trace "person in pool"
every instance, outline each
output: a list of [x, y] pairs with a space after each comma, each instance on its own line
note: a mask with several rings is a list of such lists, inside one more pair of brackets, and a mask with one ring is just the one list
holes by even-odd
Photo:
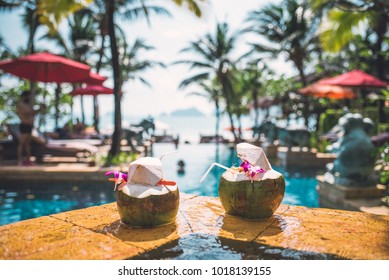
[[[37, 113], [43, 111], [45, 106], [40, 106], [40, 108], [36, 110], [33, 109], [33, 105], [31, 93], [28, 91], [23, 91], [21, 95], [20, 101], [18, 103], [16, 107], [16, 112], [21, 122], [19, 128], [20, 132], [20, 136], [19, 143], [17, 151], [18, 161], [18, 165], [30, 165], [31, 147], [32, 132], [34, 123], [34, 118]], [[24, 163], [22, 160], [23, 153], [24, 149], [26, 153], [26, 160]]]

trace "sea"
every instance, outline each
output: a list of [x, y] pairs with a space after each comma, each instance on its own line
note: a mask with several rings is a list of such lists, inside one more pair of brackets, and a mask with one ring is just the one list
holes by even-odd
[[[194, 144], [199, 143], [202, 135], [207, 136], [216, 135], [216, 116], [212, 114], [208, 115], [200, 113], [196, 114], [182, 114], [178, 115], [173, 113], [167, 114], [162, 114], [155, 116], [146, 116], [122, 115], [122, 128], [129, 128], [133, 125], [137, 125], [144, 119], [149, 118], [153, 118], [156, 128], [155, 135], [172, 135], [174, 138], [179, 137], [181, 143], [190, 143]], [[266, 118], [267, 114], [270, 119], [281, 126], [286, 126], [286, 121], [282, 119], [282, 115], [281, 108], [276, 105], [270, 107], [268, 112], [265, 110], [259, 110], [258, 119], [259, 124]], [[250, 113], [241, 117], [240, 122], [242, 126], [242, 133], [243, 139], [252, 140], [252, 128], [254, 125], [254, 114]], [[114, 112], [108, 112], [100, 117], [100, 132], [108, 136], [112, 135], [114, 128], [113, 120]], [[221, 114], [218, 134], [229, 140], [233, 140], [233, 135], [230, 128], [230, 122], [226, 114]], [[41, 132], [55, 131], [54, 118], [46, 118], [41, 127]], [[300, 126], [304, 125], [304, 120], [296, 115], [291, 113], [289, 125], [295, 125]], [[92, 116], [87, 114], [86, 119], [87, 125], [92, 123]], [[309, 128], [312, 128], [316, 122], [315, 118], [309, 121]], [[62, 127], [68, 119], [64, 118], [60, 120], [59, 126]], [[235, 119], [235, 126], [238, 126], [239, 121]], [[16, 119], [10, 123], [18, 122]]]

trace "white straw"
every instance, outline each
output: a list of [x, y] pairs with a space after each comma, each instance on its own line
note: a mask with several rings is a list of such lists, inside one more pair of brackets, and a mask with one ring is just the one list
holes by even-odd
[[178, 150], [173, 151], [162, 154], [159, 158], [159, 160], [160, 158], [161, 162], [164, 157], [178, 152]]
[[214, 166], [217, 166], [222, 168], [228, 171], [230, 171], [236, 173], [236, 171], [221, 164], [215, 162], [211, 164], [211, 165], [203, 176], [200, 180], [200, 183], [202, 183], [209, 173]]

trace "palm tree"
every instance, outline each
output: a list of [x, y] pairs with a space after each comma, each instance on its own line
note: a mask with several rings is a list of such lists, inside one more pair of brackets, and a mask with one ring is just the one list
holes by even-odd
[[[327, 15], [327, 19], [320, 36], [320, 40], [324, 49], [328, 51], [335, 52], [340, 51], [350, 44], [360, 43], [362, 34], [365, 33], [363, 44], [368, 48], [369, 58], [373, 58], [373, 63], [367, 63], [367, 68], [378, 77], [383, 80], [387, 79], [387, 74], [389, 71], [387, 60], [388, 58], [386, 50], [388, 46], [389, 16], [389, 2], [380, 0], [364, 1], [346, 0], [329, 3], [323, 0], [311, 0], [312, 7], [319, 13], [323, 13]], [[385, 122], [385, 115], [383, 109], [383, 99], [379, 103], [379, 118], [381, 122]], [[351, 60], [354, 61], [361, 57], [360, 52]], [[359, 28], [362, 23], [367, 31], [363, 32]]]
[[[49, 32], [42, 36], [42, 38], [51, 40], [56, 43], [61, 50], [63, 55], [74, 60], [91, 65], [91, 61], [88, 61], [93, 49], [97, 36], [95, 31], [97, 27], [94, 21], [82, 12], [75, 12], [72, 16], [68, 18], [69, 29], [69, 33], [67, 37], [64, 37], [61, 33], [56, 30]], [[61, 90], [60, 85], [57, 85], [56, 95], [55, 118], [56, 127], [58, 127], [59, 109], [59, 102]], [[82, 122], [85, 123], [85, 119], [83, 99], [81, 95], [81, 106]]]
[[367, 33], [371, 33], [375, 35], [369, 37], [374, 39], [368, 39], [372, 42], [371, 47], [372, 54], [375, 58], [375, 73], [380, 79], [385, 79], [385, 64], [384, 47], [388, 45], [385, 42], [389, 28], [389, 4], [379, 0], [365, 1], [355, 1], [351, 0], [337, 1], [330, 6], [322, 0], [312, 0], [311, 3], [316, 10], [323, 10], [328, 11], [327, 14], [326, 28], [321, 32], [320, 37], [321, 42], [325, 50], [330, 51], [339, 51], [347, 44], [355, 38], [355, 36], [360, 35], [361, 31], [358, 27], [362, 23], [366, 25], [367, 29]]
[[140, 75], [143, 72], [152, 68], [156, 66], [167, 67], [161, 62], [142, 59], [143, 52], [154, 50], [155, 48], [149, 45], [142, 39], [136, 39], [132, 45], [128, 46], [124, 54], [120, 55], [120, 66], [124, 82], [131, 81], [139, 81], [146, 86], [151, 87], [151, 84]]
[[[119, 55], [116, 32], [117, 30], [117, 26], [115, 22], [117, 16], [122, 16], [128, 20], [133, 20], [139, 18], [145, 18], [148, 20], [151, 13], [162, 15], [167, 15], [168, 13], [166, 9], [153, 5], [149, 5], [148, 0], [95, 0], [96, 3], [99, 3], [99, 7], [103, 10], [105, 15], [101, 23], [101, 36], [109, 36], [112, 69], [114, 84], [115, 107], [114, 118], [114, 122], [115, 128], [112, 137], [112, 145], [110, 151], [109, 150], [108, 162], [116, 155], [120, 152], [120, 137], [122, 128], [121, 125], [121, 109], [120, 105], [121, 95], [121, 89], [123, 82], [122, 74], [120, 70]], [[184, 5], [194, 12], [197, 16], [201, 16], [201, 11], [197, 3], [204, 0], [172, 0], [172, 2], [178, 5]], [[73, 7], [68, 3], [64, 3], [63, 7], [67, 7], [64, 9], [51, 9], [51, 11], [55, 11], [54, 21], [58, 23], [58, 19], [62, 19], [64, 15], [69, 15], [69, 7]], [[78, 2], [75, 0], [71, 1], [63, 0], [55, 0], [60, 3], [65, 2]], [[50, 20], [50, 13], [46, 18]]]
[[[252, 44], [253, 50], [262, 53], [268, 53], [275, 57], [282, 53], [287, 54], [287, 59], [291, 61], [298, 71], [301, 82], [303, 86], [307, 86], [307, 81], [305, 71], [306, 65], [314, 52], [318, 50], [317, 43], [317, 38], [315, 34], [318, 21], [314, 14], [310, 10], [308, 4], [304, 2], [300, 4], [300, 1], [294, 0], [284, 0], [278, 5], [270, 4], [258, 10], [249, 13], [247, 20], [251, 25], [246, 30], [257, 34], [268, 41], [267, 45], [258, 43]], [[306, 99], [304, 112], [305, 122], [308, 123], [308, 102]]]
[[38, 0], [29, 0], [25, 1], [17, 0], [4, 0], [0, 2], [0, 11], [2, 12], [7, 11], [11, 11], [17, 9], [23, 9], [22, 20], [23, 24], [28, 30], [27, 53], [34, 53], [35, 49], [35, 37], [38, 27], [42, 24], [39, 22], [38, 5]]
[[120, 68], [119, 57], [115, 26], [115, 16], [120, 4], [123, 9], [122, 15], [129, 19], [133, 19], [142, 16], [148, 18], [150, 12], [153, 11], [158, 14], [167, 14], [166, 10], [160, 7], [150, 7], [150, 9], [145, 5], [145, 1], [138, 0], [116, 1], [105, 0], [105, 8], [107, 16], [107, 35], [109, 36], [110, 42], [111, 60], [113, 72], [115, 101], [114, 122], [115, 128], [112, 137], [112, 145], [109, 154], [108, 161], [109, 161], [120, 152], [120, 142], [122, 129], [121, 118], [121, 90], [123, 83], [123, 76]]
[[236, 77], [237, 81], [240, 85], [240, 90], [247, 95], [250, 96], [250, 100], [252, 101], [252, 106], [254, 110], [254, 127], [258, 127], [258, 122], [259, 114], [258, 112], [259, 108], [258, 99], [265, 94], [263, 87], [263, 82], [272, 72], [267, 66], [259, 61], [250, 61], [244, 68], [237, 72]]
[[285, 53], [288, 59], [292, 62], [299, 72], [301, 82], [304, 86], [307, 84], [305, 72], [306, 64], [312, 54], [317, 48], [317, 38], [315, 35], [317, 23], [315, 19], [314, 14], [310, 12], [308, 5], [304, 1], [301, 5], [298, 0], [284, 0], [279, 5], [271, 4], [265, 6], [259, 10], [253, 11], [249, 13], [247, 20], [251, 25], [245, 31], [253, 32], [265, 39], [273, 45], [265, 45], [258, 43], [252, 44], [254, 50], [263, 53], [268, 53], [276, 57], [281, 53]]
[[[145, 0], [119, 0], [115, 1], [105, 0], [105, 7], [107, 18], [107, 28], [110, 41], [110, 48], [114, 82], [115, 108], [114, 118], [115, 128], [112, 137], [112, 145], [109, 154], [108, 161], [120, 152], [120, 137], [122, 129], [121, 124], [121, 109], [120, 105], [121, 95], [121, 89], [123, 82], [122, 74], [120, 70], [119, 55], [115, 30], [115, 16], [117, 13], [119, 6], [121, 9], [121, 13], [126, 19], [131, 20], [141, 17], [148, 19], [151, 12], [160, 15], [168, 15], [168, 12], [164, 8], [156, 6], [148, 6]], [[188, 0], [184, 1], [172, 1], [178, 4], [187, 2], [190, 10], [194, 11], [194, 7], [198, 7], [195, 1]], [[199, 8], [196, 15], [201, 15]]]
[[198, 40], [190, 42], [189, 46], [181, 50], [182, 53], [192, 53], [197, 56], [197, 59], [191, 60], [181, 60], [174, 63], [186, 64], [190, 65], [191, 70], [197, 68], [203, 70], [200, 72], [182, 81], [179, 86], [180, 88], [184, 88], [191, 84], [197, 84], [210, 79], [215, 79], [222, 90], [222, 95], [226, 104], [226, 108], [235, 142], [239, 140], [235, 132], [235, 128], [232, 111], [233, 91], [230, 79], [231, 79], [230, 72], [234, 63], [231, 58], [231, 54], [234, 49], [237, 35], [235, 34], [229, 35], [229, 28], [227, 23], [217, 23], [215, 34], [208, 33], [198, 39]]
[[211, 101], [214, 102], [215, 108], [216, 125], [215, 129], [216, 143], [219, 143], [220, 118], [221, 112], [221, 108], [222, 90], [216, 79], [212, 79], [214, 80], [206, 80], [199, 83], [201, 90], [190, 93], [190, 95], [194, 95], [199, 96], [206, 98]]
[[11, 57], [12, 55], [12, 51], [6, 43], [3, 36], [0, 33], [0, 59], [6, 59]]

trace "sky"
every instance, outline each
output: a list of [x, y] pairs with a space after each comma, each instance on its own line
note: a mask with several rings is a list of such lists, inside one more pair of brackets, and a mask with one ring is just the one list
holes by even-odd
[[[217, 22], [227, 22], [232, 32], [236, 31], [246, 26], [244, 22], [249, 11], [260, 8], [271, 0], [258, 1], [250, 0], [210, 0], [210, 5], [206, 6], [204, 16], [199, 19], [183, 9], [170, 4], [166, 6], [172, 14], [172, 18], [155, 16], [151, 17], [151, 27], [143, 19], [136, 22], [123, 22], [122, 26], [126, 33], [129, 42], [133, 42], [137, 38], [142, 38], [156, 49], [144, 55], [147, 57], [163, 62], [169, 66], [165, 68], [156, 67], [144, 73], [143, 77], [153, 85], [151, 89], [139, 83], [128, 82], [123, 85], [124, 97], [122, 103], [122, 110], [123, 114], [139, 116], [156, 116], [162, 113], [169, 113], [178, 109], [194, 107], [206, 114], [211, 114], [214, 110], [213, 105], [210, 101], [202, 97], [190, 95], [197, 88], [193, 86], [189, 87], [184, 90], [179, 90], [178, 85], [184, 79], [196, 73], [189, 70], [186, 65], [171, 65], [174, 61], [192, 58], [189, 53], [180, 55], [179, 51], [188, 45], [192, 41], [209, 32], [214, 32]], [[27, 35], [20, 22], [20, 16], [16, 12], [0, 14], [0, 32], [9, 46], [13, 49], [26, 45]], [[290, 63], [286, 62], [281, 55], [278, 59], [267, 60], [268, 65], [279, 75], [284, 74], [289, 76], [297, 73]], [[234, 56], [238, 57], [248, 49], [247, 42], [253, 42], [259, 38], [252, 35], [240, 36]], [[100, 115], [102, 115], [113, 110], [113, 96], [99, 96]], [[37, 41], [38, 48], [47, 48], [55, 53], [55, 48], [46, 41]], [[79, 113], [79, 101], [75, 97], [75, 114]], [[92, 108], [91, 99], [86, 98], [85, 103], [86, 108]], [[112, 86], [112, 79], [108, 79], [104, 85]], [[89, 109], [87, 115], [91, 113]], [[271, 2], [280, 2], [276, 0]]]

